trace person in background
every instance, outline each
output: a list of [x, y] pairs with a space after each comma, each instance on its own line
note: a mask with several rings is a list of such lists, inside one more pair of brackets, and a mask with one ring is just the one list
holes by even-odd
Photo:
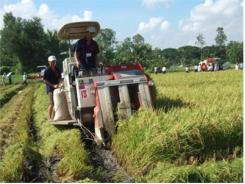
[[6, 73], [4, 72], [2, 76], [2, 85], [5, 86]]
[[99, 61], [98, 63], [97, 55], [99, 52], [99, 48], [97, 42], [93, 40], [93, 36], [96, 31], [95, 27], [91, 27], [93, 26], [87, 28], [87, 30], [86, 37], [77, 41], [77, 42], [75, 45], [74, 51], [74, 55], [76, 66], [78, 70], [85, 70], [87, 74], [88, 74], [94, 70], [99, 66]]
[[198, 72], [199, 72], [203, 71], [201, 69], [201, 64], [199, 64], [198, 67]]
[[12, 72], [9, 72], [6, 76], [6, 78], [8, 78], [10, 86], [12, 83]]
[[213, 66], [211, 62], [209, 65], [208, 63], [208, 71], [213, 71]]
[[48, 120], [51, 122], [54, 116], [53, 107], [54, 107], [53, 94], [54, 89], [58, 88], [58, 85], [61, 79], [61, 73], [57, 67], [56, 66], [56, 57], [52, 55], [53, 56], [49, 56], [48, 59], [49, 67], [45, 70], [44, 74], [43, 79], [46, 85], [46, 89], [48, 96], [49, 100], [48, 113]]
[[219, 70], [219, 66], [216, 62], [214, 66], [214, 71], [218, 71]]
[[27, 76], [25, 72], [24, 72], [22, 76], [23, 84], [27, 85]]
[[194, 65], [194, 71], [197, 72], [198, 72], [198, 65]]
[[157, 67], [154, 67], [154, 73], [157, 74]]
[[235, 70], [239, 70], [239, 67], [238, 62], [235, 66]]
[[162, 67], [162, 73], [166, 73], [166, 67], [164, 67], [166, 66]]
[[185, 68], [185, 72], [188, 73], [189, 71], [189, 67], [187, 65]]

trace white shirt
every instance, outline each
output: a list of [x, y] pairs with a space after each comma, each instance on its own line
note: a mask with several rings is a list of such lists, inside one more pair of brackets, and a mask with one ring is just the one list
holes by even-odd
[[24, 82], [25, 81], [27, 80], [27, 75], [25, 73], [22, 77]]

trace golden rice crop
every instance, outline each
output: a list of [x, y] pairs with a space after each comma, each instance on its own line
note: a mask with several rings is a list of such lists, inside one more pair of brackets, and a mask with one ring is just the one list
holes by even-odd
[[218, 160], [240, 157], [242, 152], [242, 139], [243, 135], [242, 118], [242, 72], [238, 71], [221, 71], [219, 72], [195, 73], [173, 73], [152, 75], [157, 87], [158, 93], [156, 108], [154, 111], [141, 110], [128, 120], [118, 122], [118, 129], [117, 133], [114, 137], [112, 146], [115, 153], [121, 162], [127, 169], [130, 173], [138, 178], [145, 176], [154, 168], [158, 162], [165, 162], [179, 166], [189, 165], [195, 163], [200, 164], [211, 159]]

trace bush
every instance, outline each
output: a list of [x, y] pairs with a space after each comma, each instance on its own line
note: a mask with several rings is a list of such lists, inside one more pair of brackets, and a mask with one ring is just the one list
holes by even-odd
[[15, 73], [20, 74], [22, 73], [22, 67], [21, 63], [18, 63], [12, 68]]
[[6, 74], [11, 71], [11, 67], [9, 66], [1, 66], [0, 69], [0, 75], [3, 75], [5, 72]]

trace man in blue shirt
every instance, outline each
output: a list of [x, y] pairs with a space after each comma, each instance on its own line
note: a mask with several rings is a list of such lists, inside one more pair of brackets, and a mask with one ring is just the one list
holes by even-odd
[[97, 43], [93, 39], [93, 35], [96, 31], [94, 27], [88, 27], [87, 30], [86, 37], [82, 39], [78, 40], [78, 41], [75, 46], [74, 55], [75, 60], [77, 68], [79, 69], [83, 69], [87, 71], [88, 71], [92, 70], [98, 66], [97, 54], [99, 53], [99, 48]]
[[46, 90], [49, 97], [48, 117], [49, 121], [51, 121], [53, 117], [53, 108], [54, 104], [53, 97], [53, 93], [54, 89], [58, 88], [58, 85], [61, 79], [61, 74], [59, 70], [56, 66], [56, 57], [54, 56], [50, 56], [48, 57], [49, 67], [45, 70], [44, 74], [43, 79], [46, 85]]

